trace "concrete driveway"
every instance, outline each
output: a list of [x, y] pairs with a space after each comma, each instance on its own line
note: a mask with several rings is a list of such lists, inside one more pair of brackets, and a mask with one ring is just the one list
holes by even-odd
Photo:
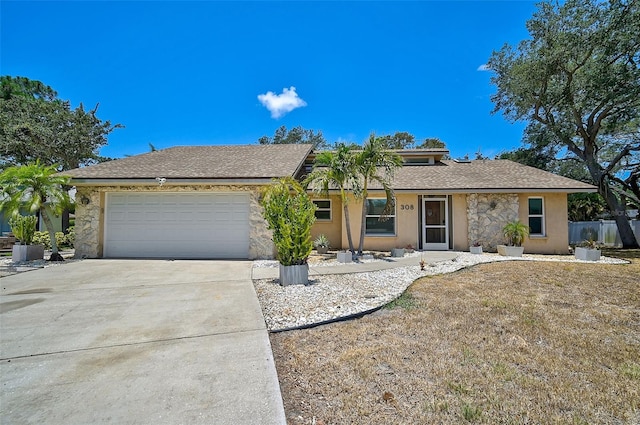
[[263, 318], [251, 280], [251, 262], [231, 261], [94, 260], [86, 260], [0, 278], [0, 424], [99, 424], [285, 424], [285, 416], [270, 345]]

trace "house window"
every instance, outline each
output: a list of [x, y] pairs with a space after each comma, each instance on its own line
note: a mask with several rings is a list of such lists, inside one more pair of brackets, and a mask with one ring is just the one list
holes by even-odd
[[528, 215], [529, 219], [530, 235], [535, 236], [545, 236], [544, 204], [543, 197], [533, 197], [528, 199]]
[[331, 221], [331, 200], [313, 200], [313, 202], [316, 206], [315, 216], [317, 221]]
[[395, 236], [395, 205], [389, 215], [381, 217], [386, 204], [386, 198], [376, 198], [372, 199], [366, 199], [366, 235], [371, 236]]

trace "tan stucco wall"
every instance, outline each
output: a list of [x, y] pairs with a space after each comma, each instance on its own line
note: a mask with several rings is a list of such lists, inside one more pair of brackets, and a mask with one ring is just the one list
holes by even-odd
[[519, 194], [519, 220], [528, 225], [528, 199], [531, 197], [542, 197], [544, 200], [545, 237], [536, 237], [534, 236], [527, 238], [523, 245], [526, 253], [564, 254], [568, 253], [568, 224], [567, 197], [566, 193], [532, 193], [528, 194]]
[[342, 230], [343, 212], [339, 194], [329, 196], [312, 196], [312, 199], [331, 199], [331, 221], [316, 221], [313, 226], [311, 231], [313, 241], [321, 234], [324, 234], [329, 240], [331, 249], [342, 249]]
[[250, 193], [250, 203], [249, 220], [250, 224], [249, 241], [249, 259], [261, 259], [274, 258], [274, 248], [270, 233], [262, 216], [262, 208], [260, 204], [260, 186], [228, 186], [206, 185], [178, 186], [168, 185], [163, 186], [153, 185], [151, 186], [77, 186], [76, 200], [80, 200], [83, 196], [89, 199], [89, 203], [83, 206], [81, 202], [76, 203], [76, 231], [75, 254], [77, 258], [99, 258], [103, 256], [104, 224], [104, 215], [106, 192], [125, 192], [129, 191], [142, 192], [193, 192], [197, 191], [218, 192], [244, 191]]
[[[396, 234], [393, 236], [365, 236], [363, 250], [370, 250], [388, 251], [395, 247], [405, 247], [411, 244], [414, 248], [418, 248], [418, 234], [419, 230], [418, 205], [418, 194], [396, 194]], [[354, 249], [358, 249], [361, 225], [362, 202], [352, 199], [349, 204], [349, 214], [351, 225]], [[342, 228], [342, 249], [348, 249], [348, 241], [346, 231], [346, 221], [343, 219]], [[369, 198], [383, 198], [385, 194], [381, 193], [370, 192]]]
[[[500, 229], [509, 221], [518, 218], [524, 223], [528, 223], [528, 197], [544, 197], [546, 237], [529, 237], [525, 243], [525, 252], [534, 253], [560, 254], [568, 252], [568, 236], [567, 195], [562, 193], [500, 194], [488, 194], [457, 194], [451, 195], [450, 207], [452, 211], [452, 241], [454, 250], [466, 251], [474, 240], [481, 241], [487, 251], [495, 252], [496, 244], [505, 243]], [[419, 249], [418, 243], [420, 228], [419, 206], [420, 198], [418, 194], [396, 194], [396, 236], [365, 237], [363, 249], [386, 251], [396, 247], [404, 247], [410, 244]], [[314, 237], [321, 232], [326, 234], [331, 239], [333, 249], [349, 249], [346, 231], [346, 224], [339, 199], [335, 199], [332, 203], [335, 222], [324, 224], [321, 231], [318, 222], [314, 227]], [[351, 198], [349, 205], [349, 210], [354, 248], [357, 249], [359, 241], [362, 203]], [[341, 234], [337, 231], [338, 225], [335, 221], [336, 209], [339, 209]], [[371, 193], [369, 197], [382, 197], [382, 193]], [[341, 240], [341, 247], [333, 240]]]
[[469, 249], [468, 236], [467, 199], [466, 194], [453, 194], [451, 203], [453, 224], [452, 226], [453, 250], [465, 250]]

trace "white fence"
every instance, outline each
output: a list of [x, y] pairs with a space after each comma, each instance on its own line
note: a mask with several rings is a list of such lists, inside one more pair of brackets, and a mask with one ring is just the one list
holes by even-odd
[[[569, 222], [569, 244], [577, 244], [586, 240], [593, 239], [608, 246], [622, 246], [622, 244], [615, 220], [598, 220], [600, 221], [576, 222]], [[637, 239], [640, 243], [640, 220], [630, 220], [631, 226]]]

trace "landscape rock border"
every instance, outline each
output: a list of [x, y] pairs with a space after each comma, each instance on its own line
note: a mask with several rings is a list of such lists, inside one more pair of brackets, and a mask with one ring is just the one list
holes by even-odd
[[[359, 273], [311, 276], [309, 285], [280, 286], [277, 279], [262, 279], [254, 280], [254, 285], [263, 313], [268, 331], [273, 332], [305, 328], [361, 316], [376, 310], [396, 299], [418, 278], [449, 273], [478, 264], [502, 261], [548, 261], [596, 264], [628, 264], [628, 261], [603, 256], [599, 262], [591, 262], [576, 260], [573, 256], [533, 255], [529, 254], [522, 257], [505, 257], [494, 254], [477, 255], [464, 252], [459, 254], [452, 260], [428, 264], [422, 272], [418, 264], [419, 253], [413, 254], [417, 257], [416, 266], [400, 267], [377, 271], [364, 271]], [[262, 261], [254, 263], [254, 267], [271, 267], [278, 262]], [[330, 263], [322, 266], [330, 267]]]

